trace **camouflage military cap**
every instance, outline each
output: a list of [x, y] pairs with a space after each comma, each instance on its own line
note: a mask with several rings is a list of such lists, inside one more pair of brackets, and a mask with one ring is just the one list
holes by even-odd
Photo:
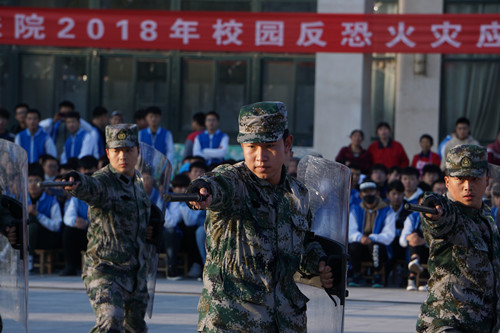
[[138, 129], [137, 125], [133, 124], [119, 124], [115, 125], [110, 125], [106, 126], [106, 148], [134, 147], [139, 145], [138, 138]]
[[484, 147], [476, 145], [460, 145], [450, 149], [446, 157], [446, 169], [450, 177], [479, 177], [483, 175], [488, 168], [487, 155], [487, 151]]
[[239, 132], [236, 140], [240, 143], [265, 143], [278, 141], [282, 138], [285, 131], [288, 127], [287, 118], [287, 113], [285, 104], [281, 102], [260, 102], [244, 106], [240, 109], [239, 118]]

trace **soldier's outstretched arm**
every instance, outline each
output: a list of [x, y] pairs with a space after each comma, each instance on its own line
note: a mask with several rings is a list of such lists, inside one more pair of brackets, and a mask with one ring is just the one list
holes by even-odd
[[100, 180], [95, 177], [92, 177], [84, 175], [75, 171], [71, 171], [61, 177], [65, 180], [77, 182], [74, 185], [66, 187], [65, 188], [69, 194], [83, 201], [92, 206], [99, 203], [107, 202], [107, 186]]
[[202, 188], [199, 188], [198, 192], [189, 192], [192, 193], [198, 193], [201, 195], [206, 197], [206, 200], [198, 202], [192, 201], [188, 202], [188, 206], [192, 209], [197, 210], [205, 210], [209, 207], [212, 202], [212, 196], [209, 192], [209, 188], [205, 187], [200, 187]]

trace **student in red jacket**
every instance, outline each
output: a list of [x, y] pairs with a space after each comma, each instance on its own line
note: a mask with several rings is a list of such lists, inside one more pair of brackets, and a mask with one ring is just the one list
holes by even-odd
[[409, 160], [403, 146], [398, 142], [391, 138], [391, 129], [388, 123], [384, 122], [380, 122], [377, 127], [377, 135], [379, 139], [371, 144], [368, 149], [372, 159], [372, 164], [384, 164], [389, 169], [394, 166], [398, 166], [402, 168], [409, 166]]
[[362, 173], [366, 174], [369, 170], [371, 166], [371, 159], [369, 153], [361, 145], [364, 139], [364, 134], [362, 130], [356, 129], [350, 133], [351, 144], [342, 148], [339, 152], [335, 160], [348, 166], [352, 164], [358, 165], [361, 169]]
[[441, 160], [440, 155], [431, 151], [431, 147], [433, 146], [433, 138], [428, 134], [423, 134], [420, 138], [419, 144], [420, 142], [421, 152], [418, 154], [414, 155], [411, 166], [415, 168], [419, 171], [420, 175], [422, 175], [423, 169], [425, 165], [430, 164], [434, 164], [440, 167]]

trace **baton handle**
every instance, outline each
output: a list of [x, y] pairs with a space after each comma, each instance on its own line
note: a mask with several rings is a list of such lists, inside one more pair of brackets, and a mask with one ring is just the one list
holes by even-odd
[[437, 214], [438, 212], [436, 208], [429, 207], [425, 206], [408, 203], [407, 202], [404, 206], [405, 209], [407, 210], [425, 213], [433, 214]]
[[189, 201], [198, 202], [206, 201], [207, 197], [198, 193], [168, 193], [163, 196], [163, 199], [168, 202], [191, 202]]
[[68, 181], [42, 181], [44, 182], [39, 182], [38, 185], [41, 188], [46, 188], [61, 187], [72, 186], [76, 184], [78, 182], [72, 181], [74, 182]]

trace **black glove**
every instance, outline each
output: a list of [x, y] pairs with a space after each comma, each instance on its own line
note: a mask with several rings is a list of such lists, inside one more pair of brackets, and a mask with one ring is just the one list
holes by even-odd
[[70, 172], [64, 174], [61, 178], [64, 181], [69, 181], [71, 176], [72, 177], [73, 177], [75, 182], [81, 182], [80, 174], [78, 172], [74, 171], [70, 171]]
[[198, 179], [193, 180], [187, 188], [185, 193], [194, 193], [199, 194], [201, 188], [206, 188], [207, 190], [207, 194], [210, 195], [212, 194], [211, 186], [210, 183], [205, 180], [201, 178], [196, 178]]
[[441, 207], [443, 211], [443, 216], [445, 213], [445, 209], [443, 201], [444, 197], [439, 195], [433, 194], [432, 194], [428, 196], [422, 201], [421, 205], [427, 207], [434, 208], [437, 206], [441, 206]]

